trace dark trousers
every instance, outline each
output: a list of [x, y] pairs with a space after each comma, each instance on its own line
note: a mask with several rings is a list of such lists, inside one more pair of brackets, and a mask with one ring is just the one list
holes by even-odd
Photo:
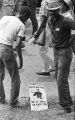
[[56, 79], [58, 90], [59, 100], [60, 104], [62, 107], [69, 106], [71, 101], [73, 101], [71, 99], [69, 87], [68, 80], [69, 73], [70, 71], [70, 67], [72, 59], [72, 50], [71, 46], [66, 49], [62, 49], [58, 50], [54, 49], [55, 64]]
[[72, 36], [71, 40], [72, 38], [71, 43], [72, 49], [75, 55], [75, 35], [73, 36]]
[[32, 23], [33, 32], [31, 33], [33, 34], [37, 31], [38, 25], [37, 19], [36, 16], [36, 9], [29, 8], [31, 9], [31, 14], [30, 19]]
[[20, 85], [20, 78], [18, 68], [16, 59], [14, 54], [13, 49], [11, 46], [3, 45], [5, 44], [0, 44], [0, 101], [4, 101], [5, 99], [5, 92], [4, 88], [3, 81], [5, 77], [5, 66], [7, 68], [9, 75], [10, 73], [11, 81], [11, 88], [10, 99], [10, 103], [14, 103], [18, 100]]

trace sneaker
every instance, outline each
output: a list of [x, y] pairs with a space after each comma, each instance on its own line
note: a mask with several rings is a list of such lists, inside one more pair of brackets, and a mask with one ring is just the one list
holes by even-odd
[[10, 103], [10, 104], [12, 107], [16, 107], [19, 103], [19, 101], [15, 101], [14, 103]]
[[50, 76], [50, 72], [38, 72], [37, 74], [39, 75]]

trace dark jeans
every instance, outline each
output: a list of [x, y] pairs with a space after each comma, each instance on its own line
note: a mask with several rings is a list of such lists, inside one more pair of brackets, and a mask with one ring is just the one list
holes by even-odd
[[37, 31], [38, 25], [37, 19], [36, 16], [36, 9], [30, 8], [31, 10], [31, 14], [30, 19], [32, 23], [33, 32], [31, 33], [33, 34]]
[[74, 37], [71, 43], [72, 49], [75, 55], [75, 37]]
[[11, 46], [3, 45], [5, 44], [0, 44], [0, 101], [6, 100], [5, 99], [5, 92], [3, 84], [3, 81], [5, 77], [5, 66], [7, 68], [9, 75], [10, 73], [11, 81], [11, 90], [10, 99], [10, 103], [14, 103], [18, 100], [20, 85], [20, 78], [18, 68], [16, 59], [14, 55], [13, 48]]
[[72, 50], [71, 46], [66, 49], [62, 49], [58, 50], [54, 49], [55, 63], [55, 69], [56, 75], [56, 79], [58, 90], [59, 100], [60, 104], [62, 107], [69, 106], [71, 101], [73, 101], [71, 99], [69, 87], [68, 80], [69, 73], [70, 71], [70, 67], [72, 59]]

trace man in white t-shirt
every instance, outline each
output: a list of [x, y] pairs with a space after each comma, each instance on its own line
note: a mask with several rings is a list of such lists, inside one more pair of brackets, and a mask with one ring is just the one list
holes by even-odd
[[[19, 12], [16, 16], [4, 16], [0, 21], [0, 103], [4, 103], [6, 102], [5, 99], [5, 92], [3, 84], [3, 81], [5, 77], [5, 67], [6, 67], [10, 75], [11, 79], [11, 86], [10, 103], [11, 105], [15, 105], [17, 103], [19, 94], [20, 84], [20, 78], [18, 68], [17, 62], [14, 54], [14, 49], [16, 49], [17, 50], [20, 62], [19, 70], [20, 69], [21, 69], [23, 65], [23, 61], [21, 49], [21, 44], [20, 44], [22, 39], [25, 37], [25, 26], [24, 24], [30, 16], [31, 14], [30, 9], [27, 7], [21, 6]], [[16, 39], [15, 45], [13, 47], [14, 40]]]

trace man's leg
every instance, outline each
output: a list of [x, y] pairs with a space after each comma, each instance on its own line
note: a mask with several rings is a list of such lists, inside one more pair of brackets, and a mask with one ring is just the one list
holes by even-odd
[[50, 66], [54, 65], [53, 60], [47, 55], [48, 51], [48, 47], [43, 46], [43, 47], [40, 48], [40, 54], [42, 61], [42, 65], [45, 72], [48, 72], [49, 70], [49, 66]]
[[14, 56], [14, 54], [11, 59], [5, 61], [6, 67], [7, 68], [11, 78], [11, 88], [10, 101], [11, 104], [15, 104], [18, 100], [19, 93], [20, 87], [20, 78], [18, 69], [17, 62]]
[[41, 61], [42, 67], [42, 71], [37, 74], [41, 75], [45, 75], [50, 76], [50, 72], [54, 71], [53, 65], [54, 67], [54, 62], [51, 57], [50, 59], [50, 55], [49, 57], [47, 53], [48, 53], [48, 47], [43, 46], [41, 47], [39, 53], [40, 51]]
[[37, 31], [38, 25], [37, 19], [36, 16], [36, 11], [32, 10], [30, 20], [31, 18], [33, 30], [32, 34], [33, 34]]
[[5, 75], [5, 68], [3, 63], [1, 59], [0, 60], [0, 101], [2, 104], [5, 100], [5, 93], [4, 89], [3, 82]]
[[64, 53], [66, 55], [63, 55], [63, 53], [62, 54], [58, 56], [58, 68], [57, 79], [57, 83], [58, 89], [59, 99], [60, 105], [64, 108], [71, 105], [71, 99], [69, 87], [68, 80], [69, 73], [70, 71], [70, 67], [72, 59], [72, 54], [66, 54]]

